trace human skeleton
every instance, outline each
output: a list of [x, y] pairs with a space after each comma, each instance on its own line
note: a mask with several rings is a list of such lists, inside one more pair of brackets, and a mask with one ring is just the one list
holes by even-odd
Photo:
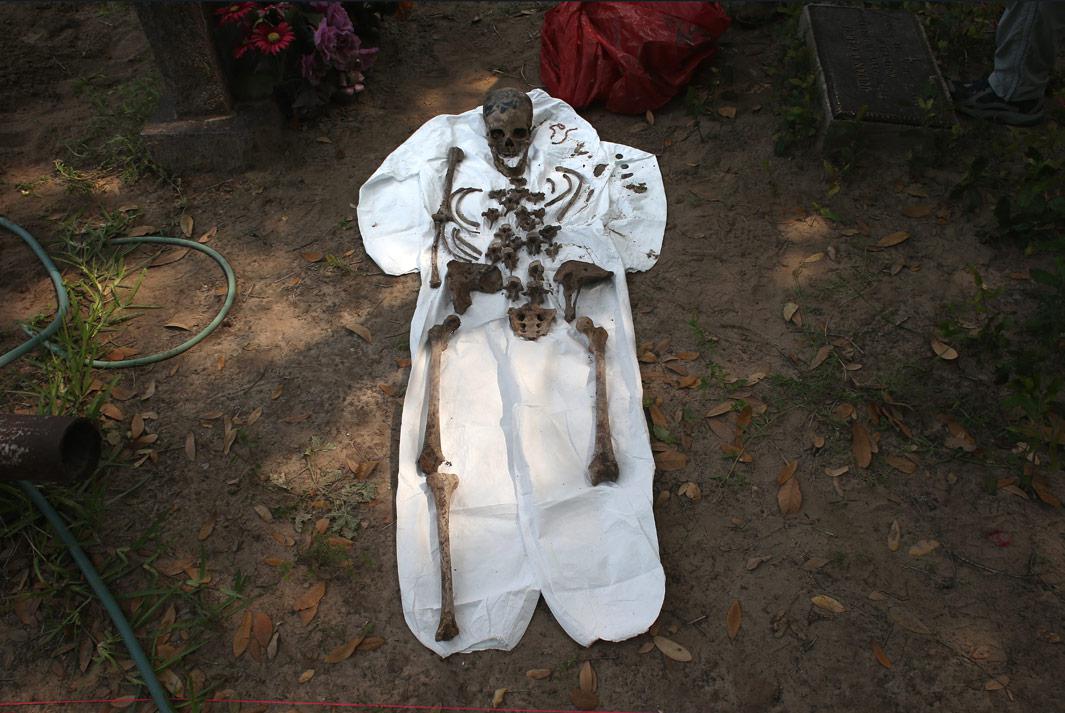
[[[555, 610], [569, 606], [566, 601], [572, 581], [538, 583], [560, 622], [574, 638], [587, 644], [596, 638], [622, 639], [646, 629], [661, 603], [663, 580], [650, 508], [649, 487], [653, 467], [647, 442], [646, 427], [641, 415], [637, 424], [631, 415], [640, 414], [639, 379], [631, 336], [615, 344], [610, 338], [611, 333], [632, 334], [623, 272], [627, 269], [647, 269], [658, 255], [654, 249], [620, 263], [616, 254], [596, 242], [589, 233], [589, 216], [598, 221], [599, 206], [606, 205], [605, 162], [584, 167], [579, 160], [562, 162], [585, 154], [583, 141], [560, 146], [575, 129], [560, 132], [561, 141], [544, 142], [546, 131], [554, 138], [557, 125], [534, 124], [533, 104], [528, 95], [509, 88], [489, 92], [482, 106], [483, 130], [496, 176], [486, 185], [461, 185], [461, 175], [486, 177], [480, 156], [475, 171], [461, 168], [470, 151], [481, 154], [464, 128], [452, 128], [454, 140], [467, 148], [453, 145], [446, 149], [446, 159], [435, 174], [416, 169], [415, 158], [401, 170], [408, 176], [417, 170], [423, 196], [439, 195], [439, 204], [431, 212], [432, 245], [422, 272], [424, 281], [412, 333], [412, 355], [414, 362], [404, 412], [405, 423], [412, 403], [424, 414], [424, 430], [419, 430], [421, 447], [415, 454], [409, 443], [401, 443], [401, 459], [413, 459], [435, 515], [436, 553], [440, 597], [435, 630], [435, 650], [443, 654], [476, 648], [508, 648], [515, 642], [485, 628], [482, 621], [475, 623], [476, 632], [467, 633], [458, 649], [447, 643], [461, 634], [455, 604], [455, 571], [463, 572], [462, 560], [453, 568], [452, 557], [453, 518], [452, 508], [456, 492], [467, 500], [467, 506], [483, 509], [497, 507], [494, 502], [478, 505], [468, 502], [477, 497], [477, 489], [500, 488], [501, 482], [495, 474], [501, 469], [511, 471], [517, 496], [541, 503], [537, 507], [555, 507], [551, 503], [566, 502], [561, 490], [572, 493], [576, 489], [630, 489], [625, 499], [597, 498], [598, 505], [587, 499], [578, 507], [590, 508], [577, 527], [598, 540], [588, 545], [607, 560], [627, 554], [623, 551], [612, 554], [604, 532], [595, 531], [594, 521], [602, 507], [617, 515], [631, 508], [631, 516], [624, 521], [632, 527], [618, 547], [631, 557], [646, 564], [637, 575], [625, 574], [644, 583], [639, 585], [648, 601], [641, 607], [603, 607], [616, 616], [632, 616], [633, 622], [590, 623], [587, 631], [575, 631], [579, 626], [568, 622], [572, 618]], [[469, 433], [483, 433], [494, 416], [466, 411], [473, 402], [457, 404], [465, 395], [453, 379], [442, 387], [440, 374], [459, 368], [476, 371], [468, 360], [484, 359], [468, 347], [471, 339], [479, 349], [497, 352], [493, 358], [496, 368], [509, 361], [510, 382], [533, 390], [520, 398], [524, 403], [513, 408], [541, 408], [539, 402], [551, 403], [551, 398], [539, 398], [544, 389], [558, 389], [570, 399], [566, 404], [572, 408], [577, 391], [594, 390], [594, 398], [584, 402], [594, 426], [590, 455], [585, 456], [583, 486], [573, 483], [562, 470], [569, 471], [573, 458], [555, 463], [553, 454], [535, 454], [534, 459], [544, 456], [544, 463], [529, 463], [529, 445], [510, 446], [514, 438], [537, 440], [544, 429], [556, 428], [551, 418], [539, 424], [539, 411], [529, 418], [524, 411], [508, 416], [506, 403], [494, 405], [502, 415], [496, 423], [511, 435], [503, 437], [509, 454], [515, 447], [521, 455], [508, 455], [505, 462], [490, 467], [482, 461], [490, 456], [478, 453]], [[420, 566], [413, 570], [403, 562], [412, 544], [405, 536], [396, 538], [399, 550], [401, 583], [404, 589], [404, 609], [414, 633], [424, 632], [427, 586], [422, 584], [429, 573]], [[387, 185], [375, 186], [375, 178], [385, 182], [387, 177], [375, 175], [363, 188], [363, 197], [360, 201], [360, 225], [370, 253], [389, 272], [390, 266], [371, 250], [371, 244], [383, 244], [386, 234], [374, 235], [376, 228], [382, 228], [372, 216], [397, 215], [396, 206], [381, 197], [397, 190]], [[501, 607], [508, 612], [522, 610], [512, 624], [499, 625], [512, 631], [526, 626], [517, 619], [530, 616], [533, 603], [521, 592], [500, 595], [515, 600]], [[534, 568], [569, 568], [567, 547], [557, 544], [549, 546], [551, 560], [534, 562]], [[621, 441], [621, 453], [616, 455], [610, 415], [610, 410], [621, 411], [625, 441]], [[404, 497], [404, 470], [407, 466], [401, 462], [401, 486], [397, 498], [397, 519], [420, 508]], [[386, 232], [394, 244], [407, 234], [413, 244], [421, 230], [415, 223], [408, 231], [391, 224]], [[519, 582], [513, 586], [531, 588], [527, 568], [513, 566], [505, 576]], [[643, 183], [628, 185], [621, 201], [609, 201], [610, 209], [645, 191]], [[623, 309], [614, 313], [594, 310], [596, 303], [611, 299], [625, 304]], [[618, 187], [632, 175], [618, 152]], [[608, 367], [608, 341], [615, 358], [627, 362], [619, 378], [616, 365]], [[558, 425], [557, 437], [574, 442], [574, 426]], [[624, 388], [616, 405], [608, 392], [608, 381]], [[540, 346], [546, 336], [555, 350], [562, 349], [566, 354], [556, 357]], [[513, 469], [541, 474], [530, 482], [522, 482]], [[622, 603], [633, 597], [621, 582], [615, 598]], [[535, 161], [530, 160], [530, 146], [539, 131], [539, 149]], [[653, 157], [646, 156], [649, 163], [660, 194], [662, 189]], [[581, 309], [581, 293], [593, 302], [593, 314]], [[574, 361], [580, 349], [594, 376], [586, 377], [589, 368]], [[497, 325], [505, 323], [514, 343], [510, 346]], [[550, 164], [542, 146], [548, 142], [556, 152]], [[526, 537], [537, 536], [527, 530], [536, 523], [515, 525]], [[539, 539], [558, 537], [560, 533], [540, 531]], [[453, 413], [447, 418], [441, 418], [441, 402]], [[619, 227], [640, 218], [621, 216]], [[583, 422], [584, 416], [565, 414], [565, 419]], [[403, 222], [392, 217], [382, 219], [381, 224]], [[459, 337], [458, 353], [447, 352]], [[469, 413], [469, 417], [456, 421], [454, 413]], [[493, 538], [485, 536], [481, 545], [490, 545]], [[559, 152], [572, 146], [572, 154], [566, 156]], [[608, 562], [601, 567], [625, 568]], [[418, 338], [419, 321], [426, 325]], [[501, 618], [498, 614], [486, 616], [494, 621]], [[464, 382], [467, 390], [479, 385]], [[528, 555], [536, 560], [540, 557], [527, 551]], [[600, 266], [597, 255], [606, 259]], [[664, 197], [661, 218], [664, 225]], [[424, 349], [426, 362], [419, 358]], [[409, 583], [413, 576], [417, 589]], [[587, 386], [579, 383], [588, 377]], [[578, 564], [577, 579], [582, 576]], [[404, 271], [395, 265], [394, 272]], [[471, 480], [468, 472], [477, 473]], [[495, 477], [495, 483], [484, 482]], [[611, 490], [620, 498], [620, 491]]]

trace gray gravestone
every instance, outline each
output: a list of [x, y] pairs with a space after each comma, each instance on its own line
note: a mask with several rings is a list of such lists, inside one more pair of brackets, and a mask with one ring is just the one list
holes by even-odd
[[250, 163], [256, 151], [277, 141], [280, 130], [280, 118], [275, 105], [267, 102], [238, 111], [233, 103], [212, 37], [208, 12], [211, 6], [198, 2], [137, 2], [136, 7], [139, 19], [150, 44], [164, 84], [164, 92], [157, 112], [141, 132], [146, 146], [155, 161], [166, 168], [180, 174], [196, 171], [233, 171], [242, 169]]
[[909, 137], [931, 131], [949, 129], [957, 123], [948, 90], [933, 57], [925, 35], [916, 17], [909, 12], [810, 4], [803, 9], [802, 26], [813, 55], [826, 114], [824, 138], [829, 142], [842, 135], [854, 136], [855, 132], [864, 138], [889, 137]]

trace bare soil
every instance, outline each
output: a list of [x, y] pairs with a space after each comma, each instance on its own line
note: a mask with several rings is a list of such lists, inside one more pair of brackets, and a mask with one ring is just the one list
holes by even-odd
[[[150, 71], [152, 59], [131, 7], [4, 5], [0, 25], [7, 49], [0, 76], [0, 211], [47, 243], [62, 219], [137, 204], [142, 222], [177, 234], [180, 215], [189, 214], [238, 272], [239, 298], [224, 325], [201, 345], [173, 361], [117, 374], [133, 398], [115, 402], [126, 416], [152, 411], [158, 461], [104, 472], [114, 500], [102, 518], [96, 557], [127, 547], [157, 520], [166, 560], [204, 559], [216, 594], [246, 576], [249, 609], [267, 614], [279, 635], [276, 656], [234, 658], [232, 646], [244, 613], [238, 607], [207, 633], [205, 644], [174, 666], [177, 676], [248, 699], [486, 707], [503, 687], [506, 707], [569, 709], [581, 661], [593, 662], [602, 710], [767, 712], [1058, 710], [1065, 659], [1065, 526], [1060, 511], [993, 483], [1019, 474], [986, 364], [936, 359], [929, 345], [948, 304], [972, 298], [972, 267], [1023, 310], [1024, 271], [1035, 263], [1016, 250], [988, 246], [976, 236], [991, 216], [964, 214], [947, 196], [966, 168], [965, 155], [914, 174], [899, 151], [865, 155], [831, 203], [839, 221], [820, 216], [828, 183], [816, 151], [780, 159], [773, 154], [777, 99], [769, 70], [779, 63], [777, 25], [728, 31], [718, 57], [695, 82], [716, 89], [715, 107], [735, 106], [735, 119], [712, 115], [696, 126], [679, 98], [648, 121], [593, 109], [583, 112], [603, 137], [658, 154], [671, 212], [660, 262], [652, 271], [628, 276], [637, 335], [644, 344], [645, 391], [687, 463], [656, 475], [656, 517], [668, 592], [656, 632], [691, 650], [690, 663], [641, 650], [651, 637], [583, 648], [569, 640], [542, 605], [516, 650], [438, 658], [415, 641], [403, 622], [396, 576], [392, 496], [409, 323], [418, 290], [417, 276], [387, 277], [364, 255], [354, 219], [358, 187], [411, 132], [434, 115], [466, 111], [500, 78], [522, 88], [537, 86], [541, 6], [418, 3], [410, 20], [384, 22], [379, 62], [357, 102], [312, 125], [286, 130], [286, 147], [242, 174], [184, 176], [181, 196], [164, 183], [101, 180], [91, 197], [67, 192], [51, 165], [94, 111], [75, 92], [76, 78], [97, 74], [116, 84]], [[18, 542], [0, 542], [0, 701], [113, 697], [135, 693], [120, 667], [99, 659], [81, 671], [78, 640], [43, 645], [43, 615], [23, 621], [14, 606], [32, 558]], [[173, 345], [188, 335], [163, 323], [205, 326], [220, 305], [221, 276], [208, 258], [194, 254], [148, 272], [137, 302], [154, 305], [113, 339], [144, 354]], [[7, 235], [0, 256], [0, 350], [21, 340], [15, 321], [51, 310], [52, 288], [31, 255]], [[722, 452], [720, 433], [736, 428], [736, 411], [712, 429], [706, 412], [737, 396], [757, 407], [743, 441], [751, 460]], [[851, 422], [838, 415], [844, 402], [880, 444], [867, 469], [854, 462]], [[778, 473], [796, 459], [802, 510], [783, 517], [778, 506]], [[369, 626], [385, 645], [332, 665], [322, 657]], [[942, 413], [965, 425], [979, 448], [974, 453], [946, 447]], [[305, 625], [293, 607], [300, 594], [320, 580], [328, 586], [315, 617]], [[321, 518], [351, 546], [312, 547], [314, 523]], [[907, 438], [882, 415], [888, 393], [914, 438]], [[895, 230], [911, 233], [905, 243], [876, 252], [868, 247]], [[226, 454], [223, 417], [237, 417], [241, 433]], [[886, 456], [906, 453], [916, 460], [911, 475], [890, 467]], [[735, 600], [742, 610], [740, 630], [730, 639], [725, 615]], [[135, 576], [114, 584], [119, 594], [135, 594], [145, 583]], [[788, 301], [800, 305], [802, 328], [781, 317]], [[336, 256], [352, 269], [306, 259], [304, 252]], [[842, 603], [839, 614], [812, 604], [819, 594]], [[809, 364], [824, 343], [836, 346], [816, 370]], [[929, 555], [909, 553], [923, 539], [940, 543]], [[893, 520], [900, 525], [901, 547], [887, 546]], [[680, 388], [684, 373], [702, 377], [703, 387]], [[928, 204], [927, 216], [907, 218], [904, 208]], [[547, 680], [530, 680], [526, 670], [551, 668]], [[48, 177], [23, 196], [15, 184]], [[16, 393], [7, 394], [8, 409], [29, 405]], [[322, 710], [309, 704], [278, 706], [274, 710]], [[364, 324], [372, 342], [343, 327]], [[195, 460], [185, 452], [188, 433], [195, 434]], [[833, 479], [824, 470], [846, 465], [850, 471]], [[97, 633], [109, 625], [96, 607]], [[692, 362], [668, 357], [697, 351]]]

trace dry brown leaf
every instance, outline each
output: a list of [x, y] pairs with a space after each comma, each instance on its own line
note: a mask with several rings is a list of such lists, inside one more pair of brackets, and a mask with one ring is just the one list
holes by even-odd
[[386, 641], [382, 636], [370, 636], [365, 638], [359, 647], [359, 651], [368, 652], [373, 651], [384, 645]]
[[910, 456], [890, 454], [885, 457], [885, 461], [893, 468], [905, 474], [912, 474], [917, 471], [918, 465]]
[[215, 518], [212, 516], [201, 525], [197, 534], [197, 538], [200, 542], [206, 540], [212, 533], [215, 526]]
[[817, 252], [812, 254], [805, 257], [801, 260], [801, 264], [808, 264], [820, 261], [825, 257], [825, 253], [821, 252]]
[[130, 437], [135, 440], [141, 436], [144, 432], [144, 418], [139, 414], [134, 414], [131, 420]]
[[664, 413], [656, 403], [652, 403], [648, 409], [653, 425], [663, 428], [668, 427], [668, 420]]
[[940, 543], [936, 540], [932, 539], [928, 540], [920, 540], [909, 548], [908, 554], [913, 557], [920, 557], [929, 554], [940, 547]]
[[251, 426], [261, 418], [263, 411], [263, 407], [256, 407], [249, 415], [245, 423], [246, 426]]
[[194, 226], [194, 221], [191, 215], [187, 214], [183, 214], [180, 219], [180, 226], [182, 233], [186, 239], [191, 238]]
[[685, 389], [692, 389], [698, 387], [702, 381], [700, 377], [693, 375], [685, 376], [679, 379], [677, 383], [678, 388]]
[[835, 613], [842, 613], [846, 611], [845, 606], [837, 600], [827, 595], [816, 595], [810, 599], [814, 605], [821, 609]]
[[307, 252], [302, 252], [301, 255], [305, 260], [309, 262], [314, 263], [321, 261], [324, 257], [324, 253], [318, 252], [309, 251]]
[[735, 639], [741, 627], [742, 619], [742, 608], [739, 600], [734, 600], [728, 610], [726, 617], [727, 632], [730, 639]]
[[216, 235], [218, 230], [218, 226], [214, 226], [202, 234], [197, 240], [198, 243], [206, 243], [213, 239]]
[[190, 252], [190, 248], [176, 248], [165, 251], [149, 262], [149, 267], [156, 267], [171, 264], [184, 258]]
[[897, 520], [893, 520], [891, 524], [887, 540], [887, 544], [890, 551], [894, 552], [898, 550], [900, 546], [901, 534], [900, 526]]
[[868, 430], [858, 421], [852, 422], [852, 451], [858, 466], [863, 469], [867, 469], [870, 466], [872, 458], [872, 442]]
[[793, 477], [797, 469], [798, 461], [787, 461], [777, 476], [777, 482], [779, 486], [784, 484]]
[[272, 660], [276, 657], [278, 648], [280, 632], [279, 630], [275, 630], [266, 648], [267, 656], [268, 660]]
[[110, 419], [117, 421], [125, 421], [125, 414], [118, 406], [112, 403], [106, 403], [100, 407], [100, 414]]
[[824, 472], [827, 476], [835, 478], [845, 474], [849, 472], [849, 466], [834, 467], [836, 468], [826, 467], [824, 470]]
[[[799, 312], [799, 305], [793, 302], [786, 302], [783, 307], [783, 317], [786, 322], [794, 322]], [[801, 317], [796, 324], [801, 327]]]
[[548, 668], [543, 668], [539, 669], [531, 669], [526, 672], [526, 676], [531, 680], [543, 680], [547, 679], [551, 676], [552, 670]]
[[709, 419], [709, 426], [716, 436], [726, 443], [731, 443], [735, 441], [737, 436], [736, 430], [729, 422], [724, 419], [718, 418]]
[[349, 658], [355, 651], [363, 640], [365, 636], [359, 635], [333, 649], [331, 652], [324, 657], [324, 662], [332, 664], [339, 663]]
[[706, 415], [707, 418], [714, 418], [725, 414], [731, 411], [735, 402], [732, 399], [718, 404], [709, 410]]
[[302, 672], [298, 678], [298, 682], [301, 684], [304, 684], [308, 682], [314, 677], [315, 673], [315, 669], [309, 669]]
[[765, 372], [758, 371], [750, 374], [747, 378], [745, 382], [747, 386], [753, 386], [764, 380], [767, 375]]
[[870, 247], [870, 249], [881, 249], [898, 245], [909, 239], [910, 235], [907, 231], [898, 231], [889, 234], [880, 239], [875, 246]]
[[759, 567], [761, 564], [770, 560], [772, 556], [759, 556], [757, 557], [753, 557], [748, 559], [746, 563], [746, 568], [748, 571], [752, 571]]
[[675, 661], [682, 662], [690, 662], [693, 658], [691, 653], [685, 647], [670, 639], [660, 636], [654, 636], [653, 640], [656, 647], [667, 657]]
[[372, 344], [373, 342], [372, 334], [368, 328], [358, 322], [347, 320], [342, 324], [347, 330], [355, 334], [368, 343]]
[[508, 688], [500, 688], [495, 690], [492, 698], [491, 705], [492, 708], [499, 708], [503, 704]]
[[293, 611], [302, 611], [317, 607], [319, 603], [326, 593], [326, 583], [322, 580], [313, 585], [298, 597], [293, 607]]
[[682, 470], [687, 466], [688, 460], [686, 455], [676, 450], [670, 450], [654, 454], [654, 458], [657, 469], [664, 472]]
[[131, 227], [127, 233], [127, 236], [132, 237], [140, 237], [149, 235], [155, 233], [157, 229], [155, 226], [147, 224], [144, 224]]
[[778, 505], [782, 515], [786, 515], [798, 513], [801, 509], [802, 499], [801, 490], [797, 478], [793, 477], [787, 480], [779, 489], [777, 495]]
[[735, 119], [737, 111], [736, 107], [732, 106], [722, 106], [717, 109], [717, 113], [724, 118], [731, 119]]
[[273, 624], [269, 615], [262, 612], [253, 612], [252, 620], [252, 635], [255, 641], [264, 649], [268, 644], [273, 632]]
[[152, 379], [148, 384], [143, 394], [139, 397], [142, 401], [146, 400], [150, 398], [155, 394], [157, 386], [156, 381]]
[[262, 520], [265, 522], [272, 522], [273, 518], [272, 514], [269, 509], [264, 505], [260, 504], [256, 504], [253, 508], [260, 518]]
[[196, 446], [194, 433], [190, 431], [187, 434], [184, 448], [187, 458], [191, 461], [195, 461], [196, 457]]
[[286, 561], [282, 558], [272, 556], [268, 556], [263, 559], [263, 562], [269, 566], [276, 567], [280, 566]]
[[877, 642], [873, 641], [871, 644], [874, 657], [884, 668], [891, 669], [893, 665], [891, 661]]
[[832, 345], [823, 345], [818, 351], [810, 362], [810, 369], [814, 370], [822, 364], [829, 357], [832, 352]]
[[252, 612], [250, 610], [245, 611], [243, 619], [234, 636], [232, 647], [233, 653], [235, 657], [239, 657], [244, 653], [248, 646], [251, 635], [253, 617]]
[[1049, 487], [1040, 475], [1031, 479], [1031, 485], [1037, 496], [1046, 504], [1056, 509], [1062, 508], [1062, 502]]
[[584, 691], [580, 688], [576, 688], [571, 690], [570, 698], [572, 703], [577, 710], [595, 710], [599, 704], [597, 693]]
[[122, 697], [116, 698], [109, 701], [111, 708], [120, 710], [128, 708], [134, 703], [140, 700], [135, 696], [124, 696]]
[[586, 660], [581, 665], [579, 673], [579, 685], [581, 690], [589, 692], [597, 692], [597, 676], [592, 666], [591, 662]]
[[136, 348], [130, 347], [123, 347], [110, 351], [105, 355], [104, 360], [109, 361], [120, 361], [128, 359], [138, 354], [139, 352]]
[[278, 384], [275, 388], [271, 394], [271, 400], [276, 400], [283, 394], [284, 384]]
[[694, 351], [684, 351], [676, 354], [677, 359], [684, 361], [694, 361], [699, 357], [699, 353]]
[[682, 484], [678, 490], [678, 495], [687, 497], [694, 502], [700, 501], [702, 496], [701, 490], [697, 484], [693, 482], [687, 482]]
[[952, 347], [936, 338], [931, 338], [931, 346], [935, 354], [940, 358], [947, 361], [952, 361], [958, 359], [959, 353]]
[[926, 217], [931, 214], [933, 207], [928, 204], [918, 204], [904, 207], [901, 213], [907, 217], [917, 219]]
[[653, 641], [647, 641], [638, 648], [637, 653], [642, 655], [649, 653], [656, 648]]
[[225, 354], [220, 354], [217, 358], [216, 364], [219, 371], [224, 369], [226, 362], [226, 358]]
[[996, 676], [985, 683], [984, 687], [986, 691], [991, 691], [1000, 690], [1007, 687], [1010, 681], [1010, 677], [1008, 675], [1002, 674]]

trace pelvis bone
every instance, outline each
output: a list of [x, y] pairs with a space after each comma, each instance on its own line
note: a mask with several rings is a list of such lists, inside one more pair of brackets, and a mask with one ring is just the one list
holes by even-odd
[[499, 292], [503, 287], [502, 274], [498, 267], [452, 260], [448, 262], [446, 281], [455, 310], [459, 314], [464, 314], [472, 302], [471, 292], [493, 293]]
[[570, 260], [563, 263], [556, 272], [554, 276], [554, 282], [563, 288], [566, 303], [565, 312], [566, 321], [572, 322], [576, 315], [576, 302], [583, 287], [603, 281], [612, 277], [613, 273], [594, 264], [575, 260]]

